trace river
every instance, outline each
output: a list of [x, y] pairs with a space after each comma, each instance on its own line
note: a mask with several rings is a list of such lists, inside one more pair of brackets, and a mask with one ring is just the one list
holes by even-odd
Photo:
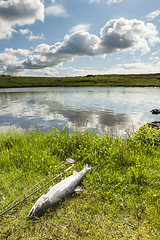
[[67, 125], [67, 129], [72, 130], [79, 130], [88, 129], [92, 131], [94, 130], [100, 133], [108, 133], [121, 135], [128, 134], [130, 131], [135, 130], [144, 124], [156, 120], [160, 120], [159, 115], [152, 115], [150, 111], [155, 108], [160, 108], [160, 88], [145, 88], [137, 87], [139, 88], [123, 87], [98, 87], [62, 88], [46, 87], [44, 88], [22, 88], [0, 89], [0, 132], [3, 132], [15, 130], [41, 129], [42, 131], [53, 130], [53, 128], [62, 129]]

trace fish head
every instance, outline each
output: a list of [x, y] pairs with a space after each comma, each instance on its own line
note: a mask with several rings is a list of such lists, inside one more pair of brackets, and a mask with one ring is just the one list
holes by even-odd
[[43, 213], [44, 209], [48, 208], [50, 206], [50, 202], [48, 197], [44, 196], [41, 196], [34, 205], [30, 211], [28, 215], [28, 218], [32, 218], [36, 216], [41, 216]]

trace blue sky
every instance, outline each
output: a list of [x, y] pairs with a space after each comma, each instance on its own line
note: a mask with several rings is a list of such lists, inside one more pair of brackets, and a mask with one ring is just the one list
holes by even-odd
[[0, 0], [0, 74], [21, 75], [46, 76], [77, 76], [90, 74], [135, 73], [155, 73], [160, 72], [160, 0], [77, 0]]

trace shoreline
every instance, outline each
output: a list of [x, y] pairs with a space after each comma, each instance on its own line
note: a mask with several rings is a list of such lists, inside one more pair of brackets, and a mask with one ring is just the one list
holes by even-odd
[[41, 87], [160, 87], [160, 74], [158, 73], [156, 74], [127, 74], [129, 75], [121, 74], [117, 74], [97, 75], [93, 75], [69, 77], [30, 77], [24, 76], [26, 77], [16, 76], [5, 76], [1, 75], [0, 78], [0, 89], [5, 88], [14, 88]]

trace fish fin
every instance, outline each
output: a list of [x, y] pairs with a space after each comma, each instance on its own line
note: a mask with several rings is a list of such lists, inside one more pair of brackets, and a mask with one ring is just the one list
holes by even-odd
[[77, 174], [78, 172], [74, 170], [73, 173], [73, 175]]
[[79, 186], [77, 186], [74, 191], [75, 192], [80, 192], [84, 190]]
[[67, 158], [66, 161], [71, 164], [74, 164], [75, 163], [74, 159], [70, 158]]
[[97, 165], [90, 166], [89, 164], [85, 163], [84, 166], [85, 169], [89, 171], [89, 170], [94, 169]]

